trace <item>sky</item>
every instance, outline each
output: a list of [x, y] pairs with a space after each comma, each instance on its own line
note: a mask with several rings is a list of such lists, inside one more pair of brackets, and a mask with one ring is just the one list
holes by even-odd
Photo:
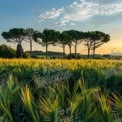
[[[115, 53], [119, 54], [122, 53], [122, 0], [0, 0], [0, 35], [3, 31], [7, 31], [12, 28], [33, 28], [36, 30], [43, 31], [45, 28], [58, 30], [60, 31], [73, 29], [81, 31], [101, 31], [105, 33], [110, 35], [111, 39], [109, 42], [103, 45], [95, 51], [97, 52], [95, 53], [102, 54], [106, 54]], [[79, 45], [78, 49], [78, 53], [85, 54], [87, 53], [87, 48], [83, 45]], [[14, 48], [16, 48], [16, 44], [6, 42], [6, 40], [5, 40], [0, 36], [0, 44], [6, 44]], [[33, 46], [33, 50], [40, 50], [45, 51], [45, 48], [38, 44], [34, 43]], [[52, 51], [62, 51], [62, 49], [58, 47], [49, 46], [49, 50]], [[22, 47], [23, 45], [24, 51], [29, 50], [29, 43], [23, 42]], [[66, 50], [69, 54], [69, 50], [67, 46]], [[74, 46], [71, 51], [74, 52]]]

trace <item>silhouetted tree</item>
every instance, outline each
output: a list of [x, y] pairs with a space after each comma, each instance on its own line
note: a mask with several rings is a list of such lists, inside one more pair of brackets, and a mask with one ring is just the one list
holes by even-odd
[[32, 28], [28, 28], [24, 31], [26, 31], [26, 40], [28, 41], [29, 39], [30, 47], [30, 57], [32, 57], [32, 46], [34, 38], [34, 34], [36, 34], [38, 32], [36, 31]]
[[[22, 45], [21, 46], [22, 41], [24, 41], [26, 34], [25, 30], [22, 28], [12, 28], [14, 29], [10, 29], [8, 32], [4, 32], [1, 34], [3, 38], [7, 40], [7, 42], [11, 42], [19, 44], [16, 46], [18, 47], [18, 45], [21, 47]], [[19, 49], [21, 49], [20, 53], [22, 54], [20, 55], [22, 59], [23, 56], [23, 53], [22, 48]]]
[[95, 50], [102, 45], [110, 40], [110, 36], [109, 35], [99, 31], [93, 31], [91, 32], [85, 32], [84, 35], [85, 39], [84, 40], [85, 44], [83, 44], [87, 47], [88, 51], [88, 59], [90, 55], [90, 50], [93, 50], [93, 59], [95, 55]]
[[67, 42], [68, 38], [68, 34], [66, 32], [62, 32], [62, 34], [61, 32], [58, 40], [58, 46], [59, 46], [63, 49], [64, 57], [65, 59], [65, 49]]
[[91, 37], [91, 32], [84, 32], [84, 44], [87, 48], [88, 54], [88, 59], [90, 56], [90, 51], [92, 47], [93, 43], [93, 41]]
[[81, 44], [82, 41], [83, 43], [84, 35], [83, 37], [83, 32], [80, 32], [76, 30], [69, 30], [68, 32], [70, 35], [72, 40], [72, 44], [75, 48], [75, 58], [77, 58], [77, 48], [79, 44]]
[[66, 41], [65, 39], [67, 46], [68, 44], [69, 50], [70, 60], [72, 58], [72, 54], [71, 56], [72, 52], [72, 48], [73, 44], [72, 45], [73, 40], [71, 34], [69, 30], [65, 31], [63, 31], [66, 35]]
[[95, 55], [95, 50], [105, 43], [108, 43], [106, 42], [110, 41], [110, 36], [109, 35], [99, 31], [92, 31], [91, 34], [91, 38], [93, 41], [92, 47], [93, 53], [93, 59]]
[[58, 36], [57, 32], [58, 34], [58, 32], [52, 29], [43, 29], [45, 30], [41, 33], [42, 32], [39, 32], [35, 34], [34, 33], [34, 38], [35, 42], [40, 43], [38, 44], [42, 44], [41, 45], [46, 47], [46, 59], [48, 56], [48, 49], [49, 45], [53, 44], [54, 45], [58, 39], [57, 35]]

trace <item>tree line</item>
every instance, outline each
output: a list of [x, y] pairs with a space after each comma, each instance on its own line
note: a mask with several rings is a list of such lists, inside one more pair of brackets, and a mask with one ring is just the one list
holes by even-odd
[[96, 49], [98, 48], [105, 43], [106, 43], [111, 40], [109, 34], [105, 34], [104, 32], [98, 31], [90, 31], [86, 32], [75, 30], [66, 30], [62, 32], [54, 30], [55, 29], [44, 29], [43, 32], [42, 32], [35, 30], [32, 28], [25, 29], [21, 28], [12, 28], [14, 29], [10, 29], [8, 32], [4, 32], [1, 34], [4, 39], [8, 42], [17, 43], [17, 48], [16, 53], [17, 57], [19, 57], [23, 58], [23, 53], [22, 42], [27, 41], [25, 42], [29, 42], [30, 46], [30, 57], [32, 57], [32, 42], [34, 41], [39, 44], [43, 46], [45, 46], [46, 54], [46, 59], [48, 56], [48, 48], [50, 45], [57, 46], [61, 47], [65, 59], [65, 49], [67, 45], [69, 48], [69, 53], [71, 59], [72, 57], [72, 47], [76, 48], [75, 49], [75, 58], [77, 58], [77, 50], [78, 46], [82, 43], [87, 48], [88, 58], [90, 57], [90, 52], [93, 51], [93, 57], [94, 59]]

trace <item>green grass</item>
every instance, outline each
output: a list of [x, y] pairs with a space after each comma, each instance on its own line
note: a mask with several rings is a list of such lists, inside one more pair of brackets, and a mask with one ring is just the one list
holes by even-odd
[[[102, 73], [103, 69], [108, 71], [108, 69], [112, 68], [116, 68], [116, 70], [121, 71], [122, 67], [122, 61], [98, 60], [21, 60], [14, 59], [10, 60], [6, 60], [2, 59], [0, 61], [1, 84], [0, 89], [0, 121], [3, 122], [59, 122], [65, 120], [68, 122], [79, 122], [79, 120], [83, 122], [113, 122], [122, 117], [122, 73], [117, 74], [111, 73], [113, 74], [106, 78], [105, 74]], [[59, 66], [63, 66], [61, 68], [71, 72], [72, 76], [67, 79], [63, 81], [58, 81], [50, 84], [46, 84], [43, 88], [40, 84], [41, 81], [40, 78], [43, 74], [45, 67], [49, 70], [50, 69], [56, 70], [56, 66], [59, 71]], [[47, 61], [47, 67], [43, 64]], [[38, 74], [34, 74], [36, 69]], [[117, 114], [117, 117], [114, 115]], [[51, 73], [56, 74], [57, 73]]]

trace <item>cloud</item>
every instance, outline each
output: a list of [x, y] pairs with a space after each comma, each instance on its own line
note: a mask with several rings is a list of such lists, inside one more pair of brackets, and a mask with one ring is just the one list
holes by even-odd
[[74, 23], [70, 23], [70, 25], [74, 26], [76, 24]]
[[122, 12], [122, 3], [117, 4], [119, 3], [117, 3], [113, 3], [115, 4], [103, 5], [99, 6], [99, 14], [102, 15], [112, 15], [117, 13]]
[[116, 0], [116, 3], [115, 0], [84, 0], [78, 0], [69, 5], [65, 7], [59, 8], [60, 9], [53, 8], [52, 10], [48, 11], [47, 11], [43, 13], [39, 16], [39, 21], [42, 21], [50, 19], [54, 19], [56, 20], [55, 22], [57, 26], [64, 26], [68, 24], [70, 25], [74, 25], [78, 22], [84, 21], [88, 19], [92, 19], [92, 18], [96, 19], [92, 21], [97, 21], [96, 16], [99, 18], [105, 16], [107, 17], [114, 16], [117, 14], [119, 15], [122, 11], [122, 4], [121, 0]]
[[121, 0], [86, 0], [87, 2], [91, 2], [98, 3], [100, 5], [104, 5], [111, 4], [119, 2], [120, 4]]
[[71, 4], [68, 6], [57, 9], [53, 8], [52, 10], [48, 11], [47, 11], [43, 13], [39, 16], [39, 21], [42, 21], [50, 19], [55, 19], [59, 17], [60, 17], [60, 21], [59, 24], [64, 25], [66, 25], [64, 24], [69, 22], [67, 21], [77, 21], [75, 22], [80, 21], [86, 19], [92, 16], [96, 13], [94, 10], [95, 4], [94, 4], [91, 2], [86, 2], [83, 0], [81, 0], [77, 2], [76, 1]]
[[64, 26], [71, 21], [68, 20], [63, 18], [60, 19], [60, 20], [56, 22], [56, 25], [59, 26]]
[[58, 17], [63, 13], [64, 9], [63, 7], [61, 8], [56, 10], [55, 8], [52, 8], [52, 10], [44, 12], [44, 13], [39, 16], [39, 20], [42, 21], [49, 19], [54, 19]]
[[64, 19], [67, 19], [73, 21], [77, 21], [75, 22], [80, 21], [87, 19], [95, 14], [99, 13], [94, 9], [96, 6], [97, 5], [91, 2], [86, 2], [83, 0], [78, 1], [80, 2], [75, 2], [66, 8], [65, 9]]

